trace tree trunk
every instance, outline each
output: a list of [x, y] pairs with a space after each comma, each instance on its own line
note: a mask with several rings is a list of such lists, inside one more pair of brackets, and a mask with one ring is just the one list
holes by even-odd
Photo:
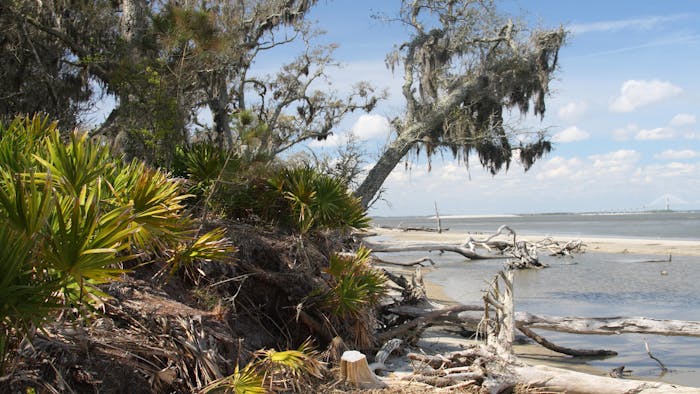
[[[476, 81], [466, 78], [454, 86], [449, 94], [435, 106], [432, 112], [422, 120], [417, 120], [400, 131], [399, 137], [390, 144], [355, 192], [356, 196], [360, 198], [362, 204], [366, 209], [371, 204], [387, 178], [398, 164], [413, 147], [432, 131], [440, 129], [447, 115], [465, 101], [473, 92], [476, 88]], [[408, 119], [419, 119], [417, 114], [408, 114]]]
[[387, 242], [372, 242], [365, 240], [363, 240], [362, 244], [374, 252], [384, 252], [388, 253], [392, 252], [435, 251], [445, 252], [445, 251], [457, 253], [470, 260], [487, 259], [504, 259], [504, 256], [487, 256], [481, 255], [469, 249], [459, 245], [440, 243], [426, 243], [406, 244]]
[[341, 358], [340, 368], [341, 372], [341, 379], [345, 382], [363, 389], [377, 389], [386, 388], [387, 384], [377, 377], [370, 369], [365, 355], [357, 351], [345, 351]]

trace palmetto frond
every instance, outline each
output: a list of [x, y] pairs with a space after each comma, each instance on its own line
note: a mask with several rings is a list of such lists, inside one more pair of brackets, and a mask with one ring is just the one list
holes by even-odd
[[253, 364], [248, 364], [241, 370], [237, 365], [233, 374], [213, 382], [203, 388], [202, 392], [205, 393], [219, 392], [241, 394], [266, 394], [268, 391], [264, 386], [264, 376], [256, 370]]
[[225, 229], [221, 228], [217, 228], [204, 234], [190, 242], [180, 244], [176, 249], [167, 263], [170, 268], [170, 273], [173, 274], [181, 270], [183, 270], [187, 276], [194, 280], [199, 276], [195, 264], [197, 261], [218, 260], [224, 260], [229, 259], [231, 254], [237, 250], [226, 237]]
[[131, 240], [138, 248], [143, 249], [154, 247], [161, 251], [188, 238], [192, 234], [182, 230], [192, 228], [191, 222], [183, 215], [184, 206], [183, 201], [192, 196], [181, 193], [179, 182], [169, 178], [166, 174], [159, 170], [148, 167], [144, 162], [134, 161], [118, 170], [112, 182], [112, 190], [114, 197], [111, 203], [116, 206], [130, 206], [132, 211], [132, 227], [139, 229], [133, 233]]

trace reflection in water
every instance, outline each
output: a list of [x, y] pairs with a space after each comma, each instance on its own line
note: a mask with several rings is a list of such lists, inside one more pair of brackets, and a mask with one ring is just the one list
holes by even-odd
[[[639, 316], [663, 319], [700, 320], [700, 257], [674, 255], [673, 262], [641, 263], [635, 261], [659, 256], [625, 256], [630, 260], [611, 262], [617, 256], [594, 253], [588, 253], [569, 258], [546, 258], [550, 268], [517, 272], [515, 280], [516, 310], [539, 314], [591, 317], [602, 316]], [[618, 351], [618, 356], [601, 360], [592, 360], [588, 363], [607, 370], [624, 365], [638, 376], [652, 378], [663, 377], [665, 381], [700, 387], [700, 338], [629, 334], [608, 336], [579, 335], [540, 331], [545, 337], [559, 345], [576, 348], [604, 348]], [[439, 260], [438, 268], [428, 274], [427, 279], [443, 286], [447, 296], [466, 304], [480, 303], [482, 289], [486, 289], [486, 283], [503, 265], [498, 261], [465, 261], [457, 256], [442, 255]], [[645, 337], [655, 356], [667, 365], [669, 372], [665, 377], [659, 365], [647, 355], [644, 344]]]

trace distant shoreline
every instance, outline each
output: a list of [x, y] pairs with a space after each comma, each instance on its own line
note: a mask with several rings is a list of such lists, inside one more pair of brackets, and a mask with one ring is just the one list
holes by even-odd
[[[656, 255], [675, 255], [700, 256], [700, 241], [690, 240], [648, 239], [641, 238], [603, 237], [590, 237], [560, 236], [528, 234], [518, 236], [519, 239], [533, 241], [541, 240], [547, 237], [560, 241], [581, 240], [586, 246], [585, 250], [589, 252], [610, 253], [616, 254], [620, 253]], [[459, 243], [465, 241], [470, 235], [476, 239], [482, 239], [490, 235], [482, 233], [476, 234], [464, 232], [455, 232], [449, 231], [441, 233], [422, 231], [404, 231], [397, 229], [377, 228], [370, 229], [379, 236], [383, 236], [398, 242], [422, 242]]]

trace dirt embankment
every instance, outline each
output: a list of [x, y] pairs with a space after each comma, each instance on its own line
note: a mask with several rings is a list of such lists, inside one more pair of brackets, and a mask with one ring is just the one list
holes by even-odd
[[[266, 348], [295, 348], [306, 339], [315, 336], [313, 330], [299, 318], [299, 307], [313, 291], [323, 287], [322, 269], [327, 266], [330, 252], [343, 246], [329, 237], [306, 238], [245, 225], [228, 223], [228, 235], [240, 250], [227, 262], [208, 262], [201, 266], [203, 276], [196, 285], [180, 276], [163, 274], [161, 266], [154, 264], [135, 267], [119, 281], [101, 286], [107, 297], [94, 318], [84, 319], [66, 314], [46, 326], [45, 331], [37, 333], [31, 342], [24, 342], [18, 353], [13, 353], [11, 363], [0, 385], [0, 393], [23, 392], [31, 386], [40, 392], [119, 393], [192, 392], [214, 379], [233, 373], [237, 363], [244, 366], [255, 350]], [[312, 311], [307, 311], [305, 316], [316, 319]], [[316, 342], [319, 347], [327, 344]]]

